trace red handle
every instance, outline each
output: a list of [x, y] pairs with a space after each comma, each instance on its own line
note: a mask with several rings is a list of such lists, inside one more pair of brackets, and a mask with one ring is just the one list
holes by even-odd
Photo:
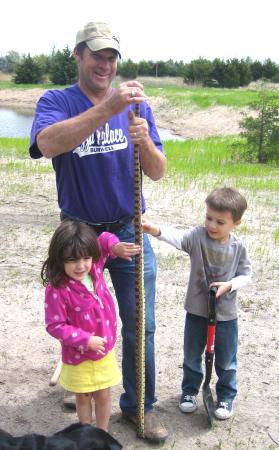
[[209, 353], [214, 353], [215, 337], [216, 326], [215, 324], [213, 325], [208, 325], [207, 334], [207, 344], [206, 351]]

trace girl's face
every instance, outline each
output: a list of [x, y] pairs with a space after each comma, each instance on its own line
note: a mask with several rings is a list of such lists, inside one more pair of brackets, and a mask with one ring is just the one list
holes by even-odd
[[78, 281], [82, 281], [85, 277], [90, 271], [92, 266], [92, 257], [88, 256], [89, 257], [86, 256], [78, 259], [74, 259], [68, 258], [64, 263], [64, 270], [66, 275], [74, 280]]

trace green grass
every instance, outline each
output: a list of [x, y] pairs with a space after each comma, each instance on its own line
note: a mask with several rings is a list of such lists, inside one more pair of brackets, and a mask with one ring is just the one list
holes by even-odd
[[[171, 86], [153, 87], [146, 85], [145, 90], [148, 96], [159, 96], [164, 98], [174, 106], [188, 106], [203, 109], [209, 108], [215, 106], [226, 106], [238, 108], [246, 107], [258, 98], [258, 92], [247, 89], [228, 89], [206, 88], [183, 86]], [[278, 100], [279, 98], [279, 92], [278, 94]]]
[[32, 160], [29, 155], [29, 138], [0, 138], [0, 172], [7, 172], [11, 173], [15, 171], [23, 175], [28, 176], [29, 174], [42, 173], [49, 173], [53, 171], [50, 160], [48, 163], [44, 157], [42, 160]]
[[29, 194], [32, 192], [32, 188], [30, 184], [26, 183], [13, 183], [15, 184], [10, 184], [7, 190], [6, 189], [6, 194], [13, 195], [21, 193], [24, 194]]
[[[174, 183], [188, 185], [193, 181], [197, 182], [202, 186], [206, 188], [208, 184], [212, 185], [213, 179], [216, 185], [232, 183], [237, 188], [245, 188], [255, 191], [264, 190], [279, 191], [279, 168], [269, 165], [241, 163], [233, 160], [233, 153], [232, 144], [236, 139], [233, 137], [216, 137], [202, 140], [180, 141], [169, 141], [165, 142], [164, 147], [166, 151], [168, 163], [168, 176], [172, 178]], [[30, 159], [28, 150], [29, 142], [28, 138], [0, 138], [0, 157], [2, 160], [0, 166], [0, 171], [19, 171], [26, 174], [31, 173], [48, 173], [52, 171], [51, 164], [45, 164], [46, 159], [35, 161]]]
[[274, 232], [273, 234], [274, 240], [277, 244], [279, 241], [279, 227], [277, 227]]
[[18, 158], [20, 159], [29, 157], [29, 139], [27, 138], [0, 138], [0, 157], [11, 158]]
[[270, 165], [242, 163], [233, 161], [232, 147], [235, 137], [217, 137], [203, 140], [183, 141], [167, 141], [164, 146], [167, 155], [168, 167], [168, 174], [179, 183], [186, 185], [193, 181], [197, 181], [205, 187], [210, 183], [212, 185], [212, 179], [216, 178], [216, 185], [233, 183], [236, 188], [247, 188], [253, 191], [266, 190], [279, 191], [279, 168]]
[[39, 173], [41, 174], [48, 173], [52, 173], [53, 171], [51, 164], [41, 164], [40, 162], [31, 160], [24, 160], [16, 161], [12, 159], [4, 162], [0, 161], [0, 172], [16, 172], [19, 174], [26, 176]]
[[7, 80], [0, 80], [0, 90], [3, 89], [14, 89], [12, 90], [19, 89], [32, 89], [36, 88], [47, 89], [61, 89], [65, 88], [65, 86], [59, 85], [54, 85], [49, 83], [33, 84], [16, 84], [11, 81]]
[[[162, 79], [161, 85], [159, 82], [155, 85], [148, 79], [144, 86], [147, 96], [162, 97], [174, 107], [192, 108], [206, 109], [215, 106], [226, 106], [238, 108], [246, 107], [258, 98], [258, 92], [247, 88], [231, 89], [193, 87], [185, 86], [166, 85]], [[60, 85], [44, 84], [30, 85], [32, 84], [15, 84], [11, 81], [4, 81], [0, 81], [0, 89], [30, 89], [34, 88], [51, 89], [61, 89], [65, 87]], [[278, 102], [279, 100], [279, 92], [272, 91], [273, 95], [278, 96]], [[122, 80], [117, 80], [116, 84]]]

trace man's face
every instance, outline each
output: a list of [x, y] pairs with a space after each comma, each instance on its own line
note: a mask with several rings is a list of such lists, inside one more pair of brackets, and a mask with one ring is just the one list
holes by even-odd
[[87, 47], [84, 50], [82, 55], [75, 53], [75, 54], [79, 69], [79, 80], [81, 88], [92, 93], [102, 92], [106, 93], [111, 86], [113, 80], [116, 74], [117, 66], [117, 52], [111, 49], [105, 49], [94, 52]]

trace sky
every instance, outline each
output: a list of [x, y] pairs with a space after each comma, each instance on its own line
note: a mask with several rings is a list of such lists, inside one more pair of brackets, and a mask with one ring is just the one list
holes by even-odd
[[227, 59], [236, 58], [240, 59], [248, 56], [253, 60], [263, 61], [268, 58], [279, 64], [278, 24], [279, 10], [279, 0], [159, 0], [128, 0], [49, 0], [45, 1], [35, 0], [9, 0], [1, 3], [0, 56], [5, 56], [11, 49], [26, 55], [51, 54], [53, 47], [60, 51], [67, 46], [73, 50], [77, 31], [90, 21], [102, 21], [111, 24], [120, 35], [122, 57], [125, 61], [129, 58], [136, 62], [143, 60], [170, 60], [187, 62], [202, 57], [211, 60], [215, 58]]

